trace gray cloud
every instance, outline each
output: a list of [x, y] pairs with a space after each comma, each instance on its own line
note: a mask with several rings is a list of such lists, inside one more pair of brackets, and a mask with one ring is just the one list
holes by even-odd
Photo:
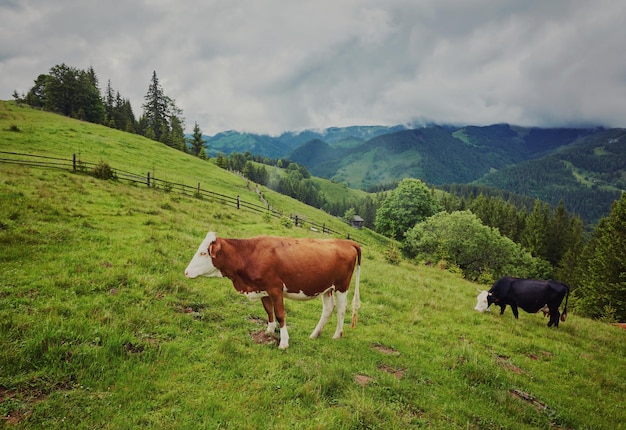
[[40, 73], [47, 73], [52, 66], [63, 63], [83, 69], [92, 66], [99, 77], [102, 90], [109, 79], [114, 89], [130, 100], [137, 116], [154, 70], [167, 94], [181, 107], [189, 130], [196, 120], [207, 135], [230, 129], [266, 133], [335, 126], [408, 123], [414, 121], [482, 125], [502, 122], [539, 126], [585, 125], [626, 126], [626, 60], [622, 46], [626, 38], [626, 2], [611, 0], [502, 1], [498, 0], [356, 0], [300, 2], [286, 0], [132, 1], [24, 0], [0, 2], [0, 99], [10, 99], [13, 91], [26, 92]]

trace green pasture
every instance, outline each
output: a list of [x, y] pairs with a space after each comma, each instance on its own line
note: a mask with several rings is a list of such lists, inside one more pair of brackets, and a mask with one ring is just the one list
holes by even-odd
[[[224, 237], [247, 237], [258, 234], [321, 237], [309, 228], [290, 227], [280, 219], [213, 201], [119, 181], [103, 181], [84, 173], [0, 163], [0, 427], [23, 429], [387, 429], [427, 428], [450, 429], [613, 429], [626, 428], [626, 330], [571, 314], [558, 329], [548, 329], [543, 315], [522, 313], [516, 321], [510, 311], [480, 314], [473, 310], [478, 286], [439, 265], [426, 266], [407, 261], [391, 266], [384, 258], [387, 240], [371, 232], [354, 230], [333, 217], [267, 190], [268, 199], [286, 213], [303, 213], [353, 237], [363, 244], [360, 317], [354, 331], [346, 326], [343, 339], [333, 340], [335, 316], [319, 339], [308, 339], [321, 314], [321, 302], [286, 302], [291, 347], [284, 351], [277, 349], [277, 336], [264, 336], [265, 317], [262, 305], [239, 296], [226, 278], [185, 279], [183, 271], [209, 228]], [[218, 192], [253, 201], [257, 195], [246, 187], [245, 180], [214, 165], [134, 135], [0, 102], [0, 151], [33, 153], [66, 157], [76, 152], [89, 161], [105, 161], [115, 168], [140, 172], [154, 169], [164, 179], [193, 185], [199, 181]]]

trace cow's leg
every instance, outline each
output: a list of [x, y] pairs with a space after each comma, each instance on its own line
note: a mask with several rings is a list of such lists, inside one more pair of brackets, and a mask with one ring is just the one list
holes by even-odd
[[334, 308], [333, 293], [331, 289], [330, 291], [322, 295], [322, 301], [323, 307], [321, 316], [319, 321], [317, 325], [309, 337], [312, 339], [319, 337], [329, 318]]
[[560, 314], [558, 307], [554, 309], [550, 309], [550, 320], [548, 324], [548, 328], [555, 324], [555, 328], [559, 326], [559, 322]]
[[280, 339], [279, 348], [284, 349], [288, 348], [289, 344], [289, 337], [286, 324], [284, 302], [282, 292], [280, 289], [279, 292], [274, 292], [276, 293], [270, 295], [271, 300], [273, 304], [274, 312], [277, 322], [280, 327]]
[[342, 338], [345, 315], [346, 313], [348, 292], [346, 290], [345, 292], [335, 291], [335, 296], [337, 308], [337, 327], [332, 339], [337, 339]]
[[268, 318], [267, 330], [265, 331], [268, 333], [273, 333], [275, 330], [277, 324], [274, 318], [274, 313], [272, 299], [268, 296], [262, 298], [262, 303], [267, 314]]
[[500, 310], [500, 314], [501, 316], [504, 312], [506, 307], [506, 304], [502, 304], [501, 306], [500, 304], [501, 312]]
[[518, 319], [519, 314], [518, 312], [518, 308], [516, 304], [510, 304], [512, 311], [516, 319]]

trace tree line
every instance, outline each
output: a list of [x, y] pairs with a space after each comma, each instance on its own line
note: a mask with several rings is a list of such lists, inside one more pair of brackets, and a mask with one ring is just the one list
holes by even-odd
[[143, 113], [137, 120], [129, 99], [122, 97], [119, 91], [115, 91], [108, 80], [105, 92], [101, 92], [97, 75], [92, 67], [84, 70], [62, 64], [53, 66], [47, 74], [41, 74], [35, 79], [33, 87], [25, 94], [12, 93], [16, 103], [22, 104], [82, 120], [141, 135], [184, 152], [190, 153], [201, 158], [207, 158], [201, 130], [195, 122], [192, 137], [187, 139], [184, 132], [185, 122], [182, 110], [176, 105], [175, 100], [165, 94], [165, 93], [154, 70], [142, 105]]

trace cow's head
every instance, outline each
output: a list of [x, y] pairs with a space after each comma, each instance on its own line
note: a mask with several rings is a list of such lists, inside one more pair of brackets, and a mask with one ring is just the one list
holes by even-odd
[[185, 276], [191, 279], [201, 276], [212, 277], [221, 277], [222, 273], [213, 264], [212, 257], [215, 257], [217, 236], [214, 232], [209, 232], [206, 237], [200, 245], [196, 253], [185, 270]]
[[479, 294], [477, 298], [477, 304], [474, 309], [481, 312], [490, 311], [489, 306], [490, 306], [492, 302], [489, 291], [479, 290]]

